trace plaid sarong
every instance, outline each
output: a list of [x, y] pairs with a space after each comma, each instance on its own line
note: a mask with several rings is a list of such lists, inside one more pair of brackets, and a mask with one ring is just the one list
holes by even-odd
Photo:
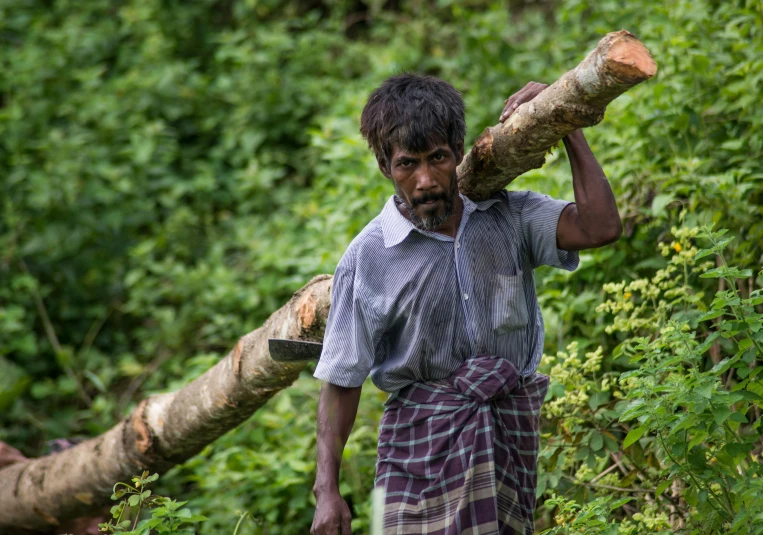
[[498, 357], [478, 356], [468, 360], [450, 377], [440, 381], [414, 383], [389, 398], [380, 427], [376, 483], [384, 491], [383, 535], [402, 534], [458, 535], [532, 535], [534, 531], [534, 513], [536, 497], [539, 413], [548, 387], [548, 376], [537, 374], [523, 378], [509, 361]]

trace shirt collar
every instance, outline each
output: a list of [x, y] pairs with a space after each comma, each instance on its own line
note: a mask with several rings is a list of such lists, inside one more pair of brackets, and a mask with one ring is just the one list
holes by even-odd
[[[384, 241], [385, 248], [389, 248], [399, 244], [409, 235], [411, 231], [415, 231], [430, 237], [436, 237], [433, 233], [422, 231], [415, 226], [399, 212], [395, 202], [394, 196], [391, 196], [386, 203], [380, 215], [380, 220]], [[483, 211], [501, 200], [497, 198], [493, 198], [479, 202], [475, 202], [459, 193], [464, 205], [464, 213], [462, 217], [462, 226], [464, 225], [468, 216], [476, 210]]]

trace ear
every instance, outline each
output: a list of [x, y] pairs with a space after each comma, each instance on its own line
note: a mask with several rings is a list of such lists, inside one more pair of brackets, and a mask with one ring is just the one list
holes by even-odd
[[381, 159], [377, 157], [377, 163], [380, 170], [383, 175], [388, 179], [392, 180], [392, 177], [389, 169], [386, 163], [384, 163]]
[[458, 151], [457, 166], [460, 165], [465, 155], [464, 150], [464, 144], [462, 140], [458, 145], [457, 148]]

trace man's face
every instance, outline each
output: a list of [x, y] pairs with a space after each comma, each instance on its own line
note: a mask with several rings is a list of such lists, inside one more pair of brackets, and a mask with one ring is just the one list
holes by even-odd
[[461, 161], [463, 152], [462, 147], [459, 156], [455, 154], [448, 144], [442, 144], [422, 153], [413, 153], [395, 147], [391, 156], [389, 172], [382, 168], [385, 176], [393, 181], [397, 195], [403, 203], [413, 224], [418, 228], [430, 231], [438, 230], [453, 213], [455, 199], [458, 193], [456, 168]]

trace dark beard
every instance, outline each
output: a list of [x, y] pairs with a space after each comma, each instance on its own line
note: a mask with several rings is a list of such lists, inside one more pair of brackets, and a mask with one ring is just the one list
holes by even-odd
[[444, 210], [438, 214], [421, 217], [405, 202], [396, 186], [396, 190], [395, 201], [397, 205], [401, 205], [406, 211], [410, 220], [415, 227], [421, 230], [428, 231], [434, 231], [441, 227], [451, 216], [454, 210], [454, 199], [457, 194], [457, 181], [453, 180], [450, 192], [446, 193], [431, 194], [422, 196], [414, 200], [414, 207], [424, 202], [441, 200], [444, 201]]

